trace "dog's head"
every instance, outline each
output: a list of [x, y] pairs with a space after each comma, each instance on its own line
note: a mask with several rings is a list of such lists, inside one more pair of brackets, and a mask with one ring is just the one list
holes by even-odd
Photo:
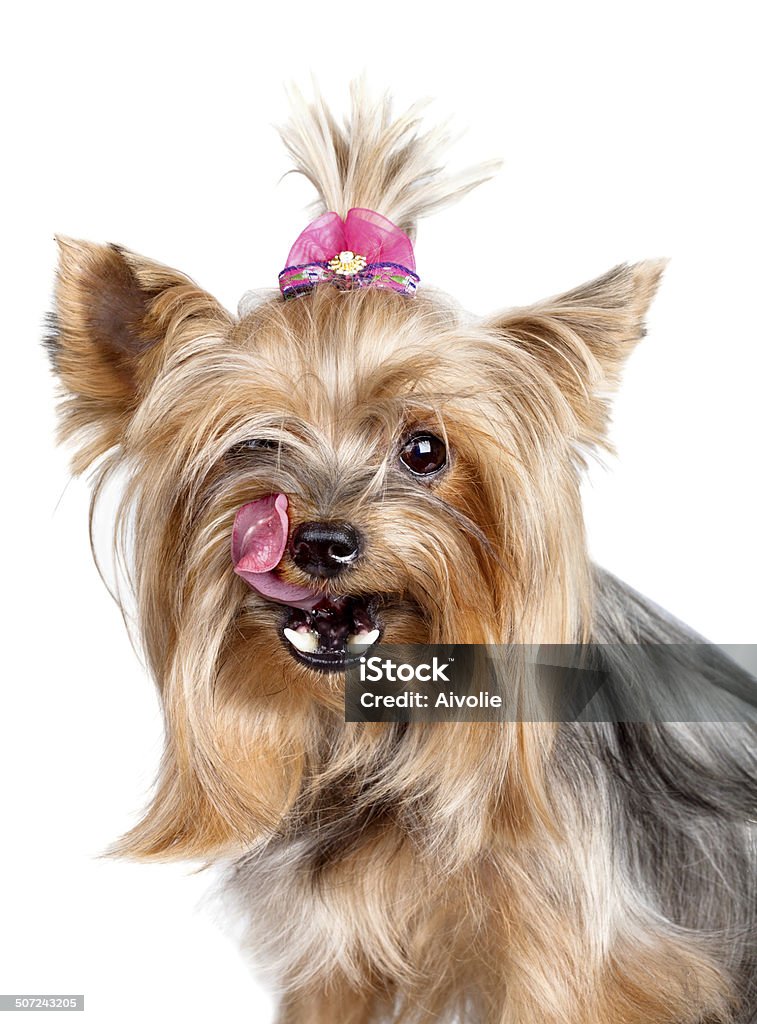
[[[98, 460], [98, 490], [116, 469], [127, 476], [116, 536], [131, 538], [131, 572], [144, 648], [165, 700], [170, 760], [142, 852], [208, 849], [250, 821], [250, 792], [255, 789], [259, 818], [272, 821], [293, 798], [307, 757], [303, 736], [316, 734], [314, 716], [335, 707], [334, 687], [349, 660], [374, 642], [568, 642], [587, 626], [590, 584], [578, 488], [583, 451], [604, 441], [608, 396], [625, 357], [642, 333], [642, 320], [662, 268], [657, 262], [621, 267], [565, 295], [481, 321], [463, 315], [450, 301], [423, 288], [414, 296], [373, 288], [345, 290], [324, 283], [295, 298], [264, 297], [236, 318], [186, 276], [120, 248], [62, 240], [51, 351], [63, 389], [62, 434], [78, 443], [73, 467], [80, 472]], [[414, 234], [415, 218], [446, 196], [411, 117], [400, 131], [382, 121], [375, 132], [358, 117], [350, 130], [304, 113], [286, 138], [302, 170], [318, 182], [324, 205], [342, 212], [354, 204], [377, 208]], [[342, 167], [335, 180], [319, 180], [313, 153], [350, 153], [351, 159], [325, 163]]]

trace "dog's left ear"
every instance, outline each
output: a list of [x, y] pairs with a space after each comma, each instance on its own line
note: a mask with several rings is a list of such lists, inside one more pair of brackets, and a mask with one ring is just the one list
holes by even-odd
[[72, 463], [75, 473], [84, 470], [94, 459], [121, 442], [130, 418], [166, 355], [166, 350], [184, 340], [227, 328], [232, 319], [216, 300], [182, 273], [117, 246], [59, 238], [60, 254], [55, 295], [55, 306], [46, 343], [55, 370], [66, 392], [61, 411], [61, 440], [75, 436], [80, 445]]
[[645, 333], [644, 320], [666, 264], [666, 260], [651, 260], [631, 265], [619, 265], [603, 276], [566, 293], [531, 306], [511, 310], [495, 318], [488, 326], [493, 327], [504, 341], [526, 351], [535, 361], [535, 369], [546, 372], [570, 404], [577, 419], [579, 441], [589, 445], [602, 443], [607, 426], [608, 412], [607, 394], [617, 387], [622, 367], [627, 357]]

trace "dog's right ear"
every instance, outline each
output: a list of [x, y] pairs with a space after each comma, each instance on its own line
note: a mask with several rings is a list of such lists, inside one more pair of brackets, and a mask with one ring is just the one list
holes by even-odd
[[74, 472], [82, 472], [92, 461], [121, 441], [128, 421], [168, 351], [182, 338], [226, 330], [232, 319], [214, 299], [183, 274], [114, 245], [101, 245], [58, 237], [60, 252], [55, 294], [55, 308], [49, 319], [49, 332], [45, 342], [65, 393], [61, 411], [60, 440], [76, 437], [80, 443], [73, 461]]

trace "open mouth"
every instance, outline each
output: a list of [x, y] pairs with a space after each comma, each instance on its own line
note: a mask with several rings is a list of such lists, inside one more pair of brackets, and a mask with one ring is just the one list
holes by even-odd
[[292, 655], [309, 667], [326, 672], [340, 672], [359, 662], [359, 658], [379, 639], [382, 631], [377, 619], [378, 597], [325, 596], [309, 609], [287, 607], [282, 629], [285, 645]]
[[[280, 575], [278, 568], [287, 548], [290, 529], [286, 494], [276, 493], [247, 503], [237, 511], [232, 531], [231, 554], [235, 572], [262, 597], [283, 606], [282, 636], [285, 647], [298, 660], [309, 667], [326, 672], [339, 672], [358, 662], [361, 655], [378, 640], [382, 631], [376, 615], [380, 601], [377, 596], [345, 596], [324, 594], [310, 587], [288, 582]], [[329, 557], [333, 560], [337, 557], [329, 547]]]

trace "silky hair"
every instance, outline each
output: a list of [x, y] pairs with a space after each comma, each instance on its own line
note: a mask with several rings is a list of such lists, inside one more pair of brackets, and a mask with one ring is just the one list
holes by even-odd
[[[114, 544], [136, 607], [136, 631], [165, 716], [165, 751], [150, 807], [113, 852], [142, 859], [193, 859], [227, 864], [226, 898], [280, 998], [279, 1024], [468, 1021], [484, 1024], [722, 1024], [753, 1020], [756, 982], [754, 824], [756, 800], [753, 706], [742, 699], [732, 722], [690, 724], [657, 722], [344, 723], [342, 677], [318, 675], [293, 659], [278, 640], [280, 611], [234, 575], [228, 547], [236, 511], [247, 501], [275, 492], [288, 495], [293, 524], [326, 518], [354, 522], [366, 539], [366, 552], [344, 580], [314, 582], [290, 559], [281, 564], [284, 580], [338, 594], [379, 594], [385, 633], [395, 643], [537, 644], [691, 642], [693, 635], [590, 562], [578, 489], [588, 455], [607, 445], [609, 402], [661, 277], [661, 260], [619, 266], [592, 282], [543, 302], [477, 320], [428, 287], [413, 297], [368, 288], [344, 291], [324, 284], [294, 299], [263, 295], [236, 318], [186, 276], [118, 247], [63, 239], [49, 347], [62, 388], [60, 438], [72, 444], [74, 472], [93, 471], [93, 506], [115, 476], [126, 480], [114, 524]], [[439, 170], [443, 135], [420, 130], [418, 109], [394, 121], [388, 104], [355, 87], [351, 115], [342, 126], [322, 102], [299, 99], [283, 137], [297, 168], [317, 187], [319, 209], [374, 208], [415, 237], [418, 219], [490, 177], [492, 164], [449, 178]], [[434, 430], [450, 452], [447, 470], [431, 486], [397, 468], [397, 448], [410, 430]], [[714, 656], [726, 678], [737, 670], [723, 655]], [[705, 681], [692, 655], [685, 672]], [[609, 667], [622, 685], [623, 666]]]

